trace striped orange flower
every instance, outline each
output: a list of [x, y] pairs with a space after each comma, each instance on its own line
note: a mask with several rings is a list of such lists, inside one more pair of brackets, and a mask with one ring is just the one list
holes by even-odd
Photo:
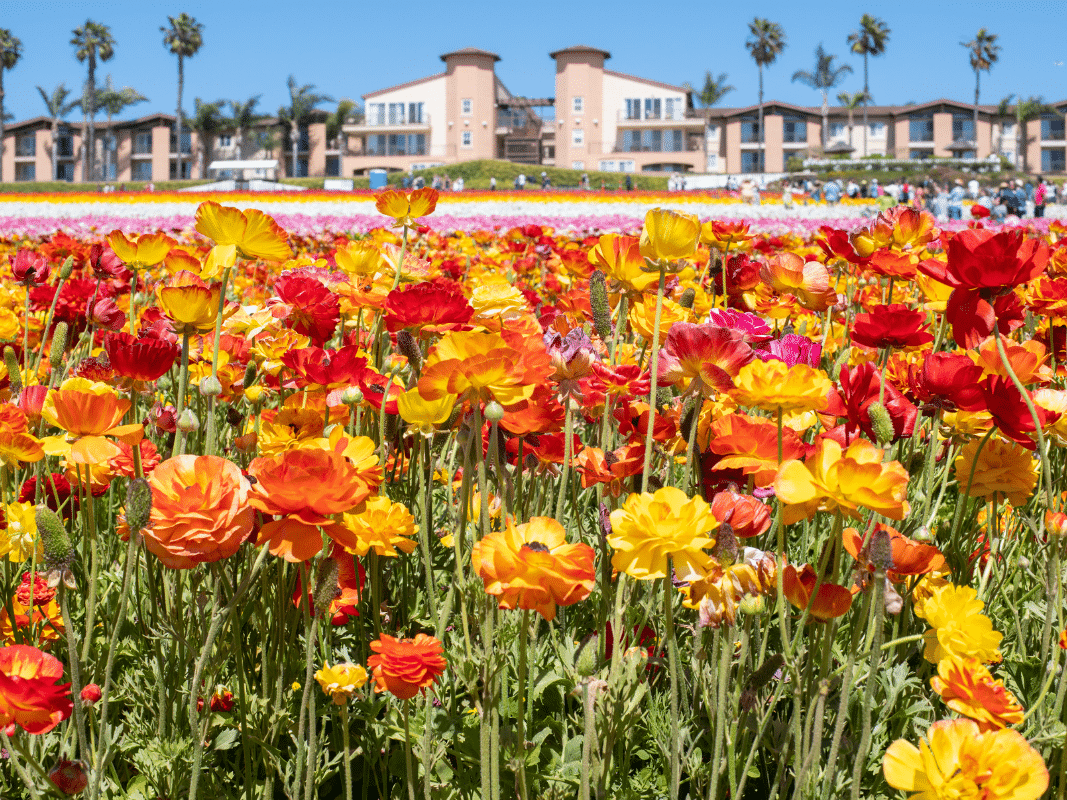
[[0, 730], [10, 725], [16, 725], [32, 735], [48, 732], [70, 716], [73, 710], [69, 684], [58, 684], [63, 676], [63, 665], [58, 659], [29, 645], [13, 645], [0, 648]]
[[950, 655], [938, 662], [938, 675], [931, 679], [931, 686], [940, 695], [947, 706], [962, 715], [973, 719], [982, 731], [994, 730], [1021, 723], [1024, 718], [1024, 710], [1015, 696], [1006, 688], [1001, 680], [995, 679], [984, 664], [975, 657], [955, 657]]
[[388, 691], [399, 699], [407, 700], [434, 684], [447, 667], [447, 662], [443, 656], [443, 645], [437, 638], [419, 633], [412, 639], [398, 639], [382, 633], [379, 640], [371, 642], [369, 646], [375, 654], [368, 659], [367, 664], [372, 668], [376, 692]]

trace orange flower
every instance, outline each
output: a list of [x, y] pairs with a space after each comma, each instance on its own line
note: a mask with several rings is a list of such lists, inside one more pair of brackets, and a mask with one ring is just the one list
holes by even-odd
[[[908, 538], [892, 527], [878, 522], [874, 528], [886, 530], [890, 538], [892, 568], [886, 573], [890, 579], [897, 582], [903, 581], [905, 577], [926, 574], [940, 570], [945, 566], [945, 557], [935, 545], [921, 543]], [[850, 527], [843, 530], [843, 541], [846, 551], [862, 564], [869, 558], [864, 544], [864, 537], [854, 528]], [[874, 566], [868, 563], [867, 568], [873, 570]]]
[[[67, 432], [72, 439], [69, 449], [69, 460], [76, 464], [97, 464], [120, 454], [120, 448], [103, 437], [110, 436], [123, 437], [126, 441], [136, 443], [144, 432], [140, 424], [123, 425], [119, 424], [131, 406], [131, 401], [118, 397], [110, 386], [83, 378], [69, 378], [58, 389], [48, 393], [41, 416], [52, 425]], [[64, 442], [56, 442], [53, 437], [46, 451], [50, 454], [66, 453], [67, 449]]]
[[603, 271], [612, 284], [612, 288], [634, 294], [640, 294], [657, 285], [659, 275], [644, 270], [645, 262], [639, 250], [639, 240], [635, 237], [624, 236], [617, 234], [604, 234], [588, 254], [589, 260]]
[[849, 609], [852, 602], [852, 593], [845, 587], [834, 583], [822, 582], [812, 602], [811, 597], [818, 582], [816, 570], [809, 564], [804, 564], [799, 572], [793, 565], [787, 565], [783, 571], [783, 588], [786, 596], [792, 605], [801, 610], [806, 609], [811, 602], [809, 617], [822, 622], [844, 615]]
[[63, 664], [57, 659], [29, 645], [13, 645], [0, 648], [0, 730], [16, 724], [28, 733], [37, 734], [48, 732], [70, 716], [73, 710], [69, 684], [56, 684], [63, 677]]
[[836, 294], [830, 283], [830, 275], [826, 266], [817, 262], [806, 262], [796, 253], [786, 251], [773, 255], [761, 269], [761, 278], [779, 293], [793, 295], [802, 306], [808, 310], [821, 312], [833, 305], [836, 300]]
[[712, 499], [711, 510], [714, 517], [721, 523], [728, 524], [736, 538], [750, 538], [760, 535], [771, 528], [771, 515], [769, 506], [753, 496], [740, 494], [732, 489], [716, 493]]
[[425, 399], [431, 401], [440, 399], [449, 394], [456, 395], [460, 401], [477, 402], [498, 401], [504, 408], [513, 407], [533, 396], [537, 380], [530, 380], [522, 362], [524, 354], [511, 347], [500, 334], [472, 331], [462, 331], [448, 334], [439, 341], [426, 360], [418, 386], [418, 392]]
[[[766, 420], [735, 413], [720, 418], [710, 425], [708, 452], [719, 456], [709, 467], [714, 470], [740, 469], [745, 475], [752, 475], [756, 486], [765, 487], [772, 483], [779, 468], [776, 424]], [[795, 431], [783, 427], [783, 460], [804, 458], [807, 453], [807, 447]]]
[[172, 569], [188, 569], [199, 563], [215, 562], [232, 556], [251, 534], [254, 520], [254, 510], [249, 504], [250, 485], [233, 462], [215, 456], [181, 455], [162, 462], [152, 471], [149, 480], [153, 496], [150, 524], [143, 532], [146, 548]]
[[833, 385], [824, 372], [802, 363], [790, 366], [785, 362], [777, 359], [765, 361], [757, 359], [740, 368], [729, 391], [732, 398], [740, 405], [775, 412], [780, 410], [785, 413], [825, 409]]
[[205, 332], [214, 328], [218, 311], [222, 286], [217, 283], [210, 286], [193, 273], [182, 270], [175, 274], [166, 286], [157, 289], [157, 297], [160, 308], [175, 324], [177, 332], [190, 335], [200, 332]]
[[499, 598], [499, 607], [507, 609], [523, 608], [536, 611], [549, 621], [554, 620], [557, 605], [567, 606], [587, 599], [595, 583], [594, 550], [584, 543], [567, 544], [563, 526], [553, 518], [535, 516], [530, 522], [518, 525], [510, 522], [504, 531], [493, 532], [474, 544], [471, 556], [474, 569], [483, 580], [486, 592]]
[[437, 638], [420, 633], [412, 640], [394, 638], [382, 633], [379, 640], [370, 643], [370, 648], [376, 653], [367, 660], [368, 666], [372, 668], [376, 692], [388, 691], [398, 698], [404, 700], [412, 698], [420, 691], [432, 686], [448, 666], [443, 654], [443, 645]]
[[783, 506], [783, 520], [786, 525], [811, 517], [816, 511], [839, 511], [850, 517], [859, 518], [858, 507], [866, 507], [891, 519], [902, 520], [910, 507], [906, 501], [908, 473], [898, 462], [881, 463], [885, 452], [863, 439], [857, 439], [845, 450], [833, 439], [821, 438], [807, 462], [793, 460], [782, 464], [774, 480], [775, 491]]
[[247, 259], [259, 259], [276, 262], [284, 261], [292, 256], [286, 233], [271, 217], [256, 209], [241, 210], [233, 207], [225, 207], [214, 201], [207, 201], [200, 204], [195, 214], [195, 227], [198, 232], [211, 239], [218, 245], [236, 245], [238, 255]]
[[428, 187], [409, 192], [405, 192], [394, 189], [388, 189], [378, 194], [376, 198], [376, 207], [379, 212], [394, 219], [397, 227], [412, 227], [415, 219], [430, 215], [435, 211], [439, 195], [438, 190]]
[[994, 679], [988, 669], [978, 659], [971, 657], [956, 658], [950, 655], [938, 662], [938, 676], [931, 678], [931, 685], [949, 708], [976, 721], [980, 730], [989, 731], [1021, 723], [1024, 718], [1024, 710], [1016, 698], [999, 679]]
[[161, 232], [146, 234], [133, 238], [128, 238], [120, 231], [116, 230], [107, 235], [107, 241], [115, 255], [128, 266], [134, 269], [141, 269], [162, 263], [173, 247], [177, 247], [177, 242]]

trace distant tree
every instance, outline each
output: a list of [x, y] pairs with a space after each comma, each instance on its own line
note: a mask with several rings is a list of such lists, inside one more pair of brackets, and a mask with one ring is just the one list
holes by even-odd
[[354, 100], [344, 98], [339, 101], [335, 110], [328, 115], [326, 122], [326, 136], [328, 140], [336, 139], [338, 147], [338, 175], [343, 175], [343, 158], [347, 148], [347, 136], [343, 130], [343, 126], [358, 106]]
[[727, 83], [728, 77], [726, 73], [720, 73], [716, 78], [710, 71], [706, 71], [702, 89], [698, 91], [688, 82], [683, 84], [683, 88], [692, 93], [694, 100], [704, 109], [704, 128], [705, 142], [707, 142], [710, 123], [710, 109], [721, 101], [726, 94], [735, 90], [735, 87]]
[[977, 140], [979, 98], [980, 94], [980, 71], [989, 71], [994, 63], [998, 60], [1000, 46], [996, 44], [997, 34], [989, 33], [986, 28], [981, 28], [977, 33], [975, 39], [969, 42], [961, 42], [960, 45], [968, 50], [970, 65], [975, 74], [976, 81], [973, 116], [975, 136]]
[[234, 127], [236, 134], [236, 153], [238, 159], [244, 158], [244, 148], [246, 135], [253, 125], [262, 118], [255, 111], [261, 96], [257, 95], [244, 101], [230, 100], [229, 104], [231, 113], [230, 121]]
[[98, 91], [96, 101], [97, 107], [103, 109], [107, 113], [108, 132], [104, 152], [104, 162], [103, 177], [107, 181], [110, 165], [110, 157], [115, 139], [112, 127], [113, 117], [121, 113], [128, 107], [149, 100], [130, 86], [115, 88], [111, 74], [106, 77], [105, 87]]
[[763, 171], [764, 144], [763, 115], [764, 92], [763, 69], [773, 63], [784, 49], [787, 43], [785, 34], [780, 24], [761, 18], [755, 18], [749, 24], [750, 37], [746, 42], [746, 46], [757, 65], [759, 74], [759, 107], [758, 111], [759, 169]]
[[68, 102], [69, 90], [61, 83], [50, 93], [40, 86], [36, 87], [46, 107], [51, 125], [51, 149], [52, 181], [58, 180], [58, 140], [63, 118], [73, 109], [81, 106], [81, 101], [77, 99]]
[[196, 151], [196, 172], [198, 177], [204, 178], [206, 166], [212, 162], [210, 158], [214, 139], [218, 131], [228, 122], [222, 113], [222, 108], [227, 103], [223, 99], [212, 102], [204, 102], [198, 96], [194, 101], [194, 114], [185, 121], [190, 130], [196, 132], [198, 139], [198, 145]]
[[290, 177], [295, 177], [297, 172], [298, 156], [300, 137], [300, 127], [308, 123], [312, 113], [318, 105], [328, 102], [333, 102], [333, 98], [328, 95], [315, 93], [315, 86], [310, 84], [301, 86], [297, 84], [295, 77], [290, 75], [287, 82], [290, 98], [290, 105], [279, 108], [278, 115], [279, 121], [289, 126], [290, 132], [291, 148], [291, 168]]
[[86, 137], [83, 148], [83, 167], [85, 180], [93, 180], [95, 175], [94, 123], [96, 110], [96, 93], [95, 74], [97, 59], [106, 62], [114, 56], [115, 41], [108, 26], [87, 19], [84, 25], [74, 29], [70, 43], [75, 49], [76, 58], [80, 62], [87, 62], [87, 79], [83, 90], [82, 103], [83, 112], [86, 119]]
[[868, 61], [870, 56], [879, 56], [885, 52], [885, 47], [891, 31], [885, 21], [865, 13], [861, 18], [859, 29], [851, 33], [847, 38], [847, 42], [852, 52], [863, 56], [864, 64], [864, 86], [863, 91], [867, 98], [864, 102], [863, 124], [864, 122], [863, 153], [864, 157], [869, 156], [867, 138], [869, 129], [867, 107], [871, 98], [868, 77]]
[[[844, 91], [837, 94], [837, 101], [847, 110], [848, 120], [849, 143], [851, 147], [854, 122], [854, 110], [862, 105], [866, 108], [869, 98], [866, 92], [861, 92], [849, 93]], [[863, 137], [866, 138], [866, 129]]]
[[822, 146], [824, 151], [827, 143], [828, 126], [829, 90], [837, 86], [844, 78], [853, 71], [850, 65], [833, 66], [836, 56], [826, 53], [821, 43], [815, 50], [815, 65], [813, 71], [797, 70], [792, 77], [792, 81], [802, 83], [821, 92], [822, 96]]
[[183, 119], [184, 59], [196, 56], [203, 43], [203, 34], [204, 26], [194, 18], [183, 12], [177, 17], [168, 16], [170, 27], [161, 27], [164, 45], [169, 51], [177, 56], [178, 64], [177, 105], [176, 109], [177, 163], [177, 176], [181, 179], [183, 158], [182, 147]]
[[4, 96], [3, 75], [4, 71], [13, 69], [22, 55], [22, 41], [14, 36], [9, 29], [0, 28], [0, 181], [3, 181], [2, 164], [2, 153], [4, 137], [4, 126], [7, 116], [4, 110]]
[[1058, 110], [1047, 104], [1041, 96], [1033, 96], [1026, 98], [1019, 96], [1017, 102], [1010, 104], [1015, 95], [1010, 95], [1001, 101], [998, 107], [998, 115], [1010, 117], [1014, 121], [1015, 131], [1015, 148], [1016, 158], [1015, 167], [1024, 172], [1028, 171], [1026, 126], [1031, 120], [1039, 119], [1046, 114], [1059, 114]]

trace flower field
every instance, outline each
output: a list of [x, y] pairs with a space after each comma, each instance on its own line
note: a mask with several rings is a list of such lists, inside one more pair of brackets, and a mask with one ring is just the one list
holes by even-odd
[[913, 208], [740, 206], [711, 195], [572, 197], [565, 193], [447, 197], [425, 190], [367, 195], [236, 196], [233, 206], [176, 195], [0, 199], [0, 484], [3, 528], [0, 532], [0, 798], [229, 798], [889, 798], [1027, 800], [1067, 792], [1064, 558], [1067, 522], [1067, 225], [989, 226], [980, 221], [943, 225]]

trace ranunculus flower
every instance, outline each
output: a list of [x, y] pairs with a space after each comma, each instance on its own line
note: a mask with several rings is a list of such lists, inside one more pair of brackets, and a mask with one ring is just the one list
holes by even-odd
[[816, 571], [810, 564], [805, 564], [799, 571], [794, 565], [787, 565], [783, 571], [783, 588], [786, 597], [793, 606], [801, 610], [809, 609], [809, 620], [823, 622], [844, 615], [851, 607], [852, 595], [848, 588], [825, 580], [820, 585]]
[[739, 405], [775, 412], [799, 412], [824, 409], [833, 385], [825, 373], [800, 362], [790, 367], [784, 360], [753, 360], [739, 370], [729, 393]]
[[328, 663], [324, 663], [323, 667], [315, 673], [314, 677], [324, 692], [331, 696], [332, 702], [336, 705], [343, 705], [368, 681], [368, 674], [362, 666], [350, 663], [341, 663], [331, 667]]
[[381, 634], [380, 639], [369, 643], [370, 649], [376, 654], [368, 658], [367, 665], [372, 668], [376, 692], [388, 691], [398, 698], [404, 700], [411, 699], [420, 691], [432, 686], [448, 666], [443, 654], [443, 645], [437, 638], [420, 633], [413, 640], [395, 638], [386, 634]]
[[292, 256], [287, 234], [271, 217], [256, 209], [243, 210], [233, 207], [223, 206], [213, 201], [205, 201], [196, 209], [195, 226], [198, 232], [211, 239], [218, 245], [235, 245], [239, 256], [249, 259], [259, 259], [275, 262], [284, 261]]
[[697, 216], [655, 207], [646, 213], [639, 246], [640, 256], [653, 261], [675, 262], [692, 257], [696, 252], [701, 232], [701, 226]]
[[999, 663], [1003, 658], [998, 648], [1004, 636], [994, 629], [992, 622], [983, 612], [984, 602], [978, 598], [977, 591], [971, 587], [945, 583], [926, 588], [916, 596], [915, 613], [933, 628], [925, 632], [923, 658], [935, 665], [948, 656], [973, 657], [985, 663]]
[[738, 371], [753, 358], [752, 348], [745, 342], [742, 334], [731, 329], [709, 324], [696, 324], [677, 322], [669, 330], [664, 348], [660, 355], [658, 365], [658, 381], [660, 385], [673, 385], [689, 379], [688, 393], [708, 395], [716, 391], [726, 391], [732, 388]]
[[993, 678], [987, 667], [974, 657], [958, 658], [949, 656], [938, 662], [938, 675], [931, 679], [931, 686], [941, 697], [947, 706], [958, 713], [974, 720], [982, 731], [995, 730], [1022, 723], [1024, 719], [1024, 710], [1016, 697], [1006, 688], [1001, 680]]
[[905, 305], [897, 303], [878, 307], [870, 313], [857, 314], [853, 322], [852, 333], [852, 341], [857, 344], [877, 349], [886, 348], [912, 348], [931, 343], [934, 335], [927, 330], [926, 315], [919, 311], [912, 310]]
[[158, 557], [166, 566], [177, 569], [188, 569], [199, 563], [215, 562], [233, 555], [252, 532], [255, 511], [249, 504], [250, 485], [236, 464], [216, 456], [181, 455], [162, 462], [153, 470], [149, 478], [153, 499], [150, 524], [143, 532], [147, 549]]
[[1021, 507], [1027, 503], [1038, 482], [1038, 462], [1030, 451], [1016, 443], [994, 436], [987, 439], [979, 452], [980, 440], [972, 439], [965, 444], [954, 462], [956, 480], [960, 493], [970, 497], [979, 497], [986, 501], [1001, 502], [1008, 501], [1012, 506]]
[[115, 255], [128, 266], [135, 269], [141, 269], [154, 266], [164, 261], [170, 250], [177, 245], [175, 241], [161, 232], [152, 233], [134, 237], [128, 237], [120, 231], [115, 230], [107, 235], [107, 241]]
[[615, 551], [611, 561], [614, 568], [640, 580], [668, 577], [668, 559], [673, 559], [673, 570], [681, 581], [699, 580], [706, 572], [712, 558], [708, 552], [715, 544], [714, 529], [719, 526], [707, 503], [700, 497], [690, 497], [676, 487], [665, 487], [653, 493], [631, 494], [620, 508], [610, 514], [612, 532], [606, 541]]
[[436, 282], [424, 282], [402, 287], [390, 292], [385, 301], [385, 320], [386, 328], [390, 333], [409, 328], [439, 332], [459, 329], [469, 321], [474, 314], [474, 310], [462, 292], [460, 284], [444, 284]]
[[394, 219], [397, 227], [414, 227], [414, 220], [432, 214], [435, 210], [439, 195], [439, 191], [428, 186], [410, 191], [403, 191], [395, 189], [387, 189], [379, 193], [376, 197], [376, 207], [379, 212]]
[[70, 694], [70, 684], [57, 684], [63, 678], [63, 664], [56, 658], [28, 645], [11, 645], [0, 648], [0, 730], [13, 724], [32, 734], [46, 733], [70, 716], [73, 710], [73, 703]]
[[123, 332], [109, 333], [104, 340], [104, 348], [112, 368], [118, 375], [140, 381], [154, 381], [167, 372], [180, 354], [180, 349], [176, 344], [162, 339], [145, 337], [138, 338]]
[[176, 331], [189, 335], [211, 330], [215, 327], [219, 306], [222, 287], [218, 282], [208, 286], [197, 274], [183, 270], [175, 274], [168, 283], [157, 289], [158, 307], [173, 321]]
[[535, 610], [549, 621], [554, 620], [557, 606], [569, 606], [587, 598], [595, 585], [594, 550], [584, 543], [567, 543], [563, 526], [553, 518], [535, 517], [520, 526], [510, 522], [504, 530], [492, 532], [474, 544], [471, 555], [474, 570], [482, 579], [487, 593], [498, 598], [500, 608]]

